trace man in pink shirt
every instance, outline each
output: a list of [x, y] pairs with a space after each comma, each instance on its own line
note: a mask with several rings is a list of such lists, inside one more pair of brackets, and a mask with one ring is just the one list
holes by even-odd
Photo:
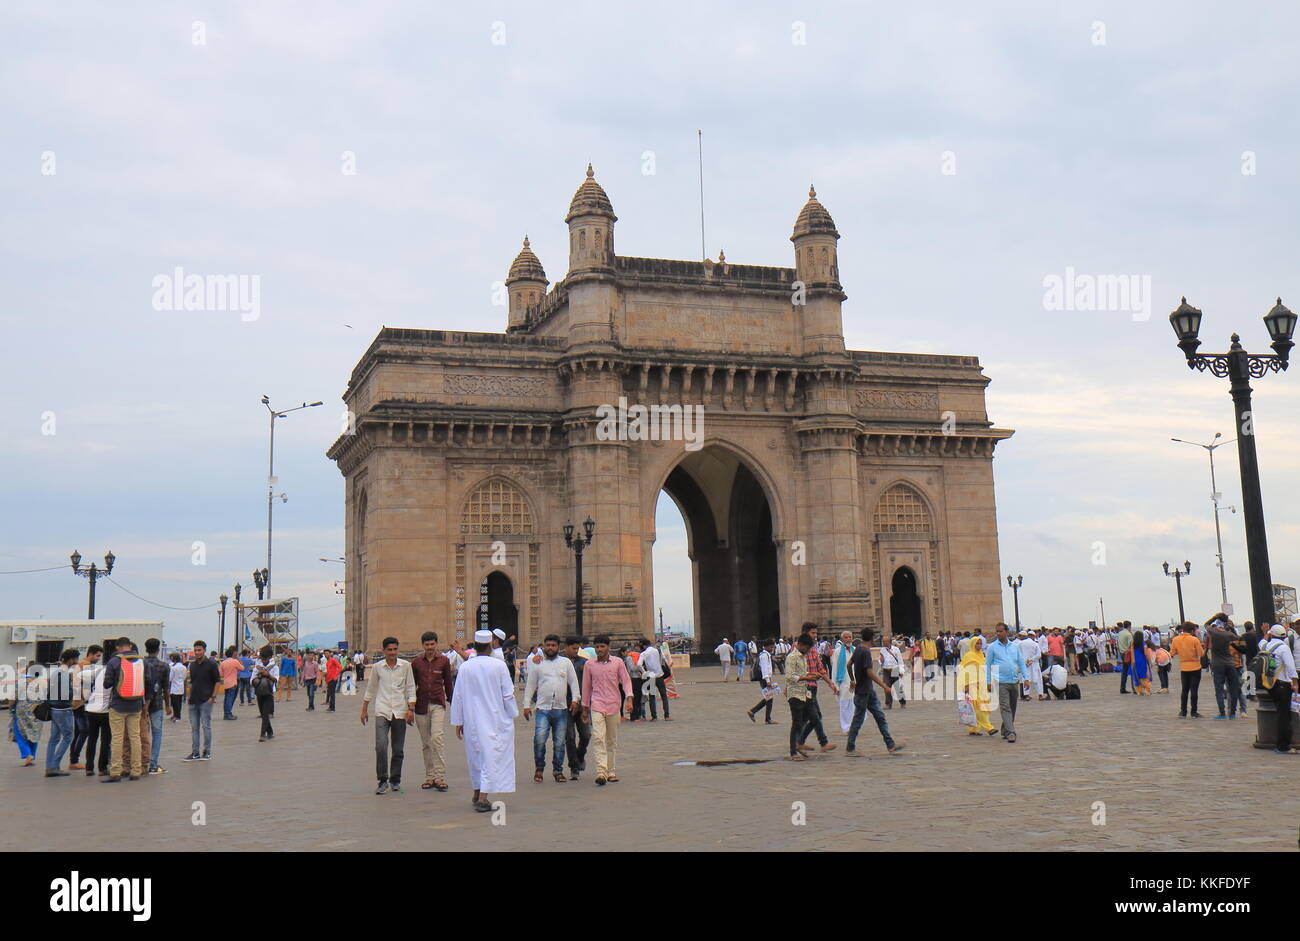
[[1065, 652], [1064, 639], [1061, 634], [1060, 629], [1056, 627], [1048, 638], [1048, 642], [1049, 664], [1060, 663], [1063, 667], [1065, 664]]
[[238, 690], [238, 674], [243, 668], [241, 661], [235, 657], [237, 647], [231, 646], [226, 651], [226, 658], [218, 665], [224, 691], [224, 719], [231, 720], [237, 719], [236, 715], [232, 712]]
[[594, 637], [596, 658], [587, 662], [583, 668], [582, 687], [583, 720], [590, 724], [594, 753], [597, 767], [595, 783], [601, 786], [618, 781], [615, 768], [620, 707], [630, 713], [632, 706], [632, 685], [623, 659], [610, 657], [608, 634]]

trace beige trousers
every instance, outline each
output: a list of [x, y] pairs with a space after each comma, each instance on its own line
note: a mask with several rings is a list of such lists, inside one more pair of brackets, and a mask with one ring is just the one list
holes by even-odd
[[110, 709], [108, 713], [111, 742], [110, 776], [121, 776], [124, 770], [123, 766], [127, 751], [129, 750], [130, 763], [126, 770], [127, 774], [141, 775], [145, 770], [142, 763], [143, 753], [140, 747], [140, 732], [141, 712], [123, 713]]
[[620, 716], [616, 713], [611, 715], [605, 715], [594, 711], [590, 713], [591, 723], [591, 745], [594, 752], [597, 776], [606, 777], [616, 773], [615, 767]]
[[415, 714], [415, 724], [421, 739], [426, 779], [445, 780], [446, 770], [444, 755], [444, 735], [446, 715], [446, 706], [430, 703], [426, 715]]

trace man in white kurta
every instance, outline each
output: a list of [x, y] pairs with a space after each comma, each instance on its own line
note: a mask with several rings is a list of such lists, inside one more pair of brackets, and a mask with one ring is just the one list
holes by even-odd
[[1025, 675], [1039, 698], [1042, 699], [1044, 695], [1040, 661], [1040, 652], [1038, 642], [1029, 636], [1027, 631], [1020, 631], [1019, 642], [1025, 662]]
[[[483, 656], [487, 651], [481, 648], [478, 655], [464, 662], [457, 671], [455, 693], [452, 699], [450, 721], [465, 744], [470, 777], [474, 792], [473, 801], [476, 811], [491, 812], [491, 803], [482, 797], [486, 793], [509, 793], [515, 791], [515, 766], [513, 720], [518, 714], [512, 682], [505, 663], [489, 655]], [[491, 641], [479, 642], [476, 632], [476, 643], [487, 644]]]
[[837, 697], [840, 724], [843, 733], [847, 733], [851, 724], [854, 712], [854, 695], [852, 688], [850, 665], [854, 650], [853, 638], [851, 632], [845, 631], [841, 635], [831, 654], [831, 677], [840, 690]]

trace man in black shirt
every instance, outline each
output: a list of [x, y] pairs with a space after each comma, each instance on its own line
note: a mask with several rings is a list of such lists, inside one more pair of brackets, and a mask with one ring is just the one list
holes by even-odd
[[870, 628], [864, 628], [861, 632], [862, 641], [853, 652], [850, 664], [851, 676], [851, 688], [854, 693], [854, 713], [848, 733], [845, 755], [856, 757], [861, 756], [855, 749], [856, 740], [866, 714], [869, 710], [875, 720], [889, 753], [893, 754], [903, 749], [905, 745], [894, 741], [890, 734], [887, 722], [872, 683], [887, 691], [889, 686], [878, 677], [873, 669], [870, 649], [873, 632]]
[[[210, 760], [212, 739], [211, 718], [216, 686], [220, 680], [220, 671], [215, 661], [207, 655], [206, 643], [198, 639], [195, 643], [195, 657], [189, 668], [190, 691], [189, 698], [189, 713], [192, 735], [192, 752], [184, 761]], [[203, 734], [203, 749], [200, 753], [200, 729]]]
[[[569, 717], [566, 733], [566, 753], [568, 760], [571, 780], [578, 780], [580, 774], [585, 768], [585, 759], [591, 736], [591, 724], [583, 721], [581, 708]], [[582, 683], [583, 671], [586, 661], [581, 655], [582, 638], [570, 635], [566, 640], [564, 655], [573, 662], [580, 689]]]

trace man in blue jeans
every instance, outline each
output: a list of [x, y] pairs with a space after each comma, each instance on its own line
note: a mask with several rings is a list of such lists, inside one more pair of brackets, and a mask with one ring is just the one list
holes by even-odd
[[541, 783], [544, 776], [547, 737], [549, 732], [553, 743], [553, 765], [555, 782], [565, 782], [564, 763], [569, 715], [580, 707], [581, 689], [573, 663], [566, 657], [559, 657], [560, 638], [553, 633], [544, 638], [540, 662], [536, 657], [529, 663], [523, 700], [525, 720], [529, 720], [535, 703], [536, 712], [534, 738], [535, 782]]
[[151, 734], [148, 774], [153, 775], [167, 773], [159, 764], [163, 732], [164, 717], [171, 714], [171, 710], [168, 692], [170, 688], [170, 666], [159, 657], [160, 639], [150, 637], [145, 644], [146, 658], [144, 662], [146, 685], [146, 701], [147, 717]]
[[50, 671], [46, 694], [51, 713], [51, 734], [45, 761], [45, 777], [68, 776], [70, 772], [60, 769], [61, 762], [71, 743], [75, 732], [75, 722], [72, 710], [76, 661], [80, 652], [74, 648], [62, 651], [59, 665]]
[[[216, 686], [220, 679], [220, 671], [214, 659], [207, 656], [206, 642], [199, 640], [195, 642], [195, 656], [189, 667], [190, 679], [189, 714], [192, 733], [192, 752], [184, 761], [211, 760], [211, 718]], [[202, 750], [200, 753], [200, 732], [202, 732]]]
[[856, 740], [867, 712], [870, 712], [876, 723], [889, 753], [893, 754], [903, 750], [905, 744], [896, 742], [891, 736], [885, 716], [872, 683], [878, 684], [882, 689], [888, 691], [890, 687], [874, 672], [870, 649], [874, 631], [865, 627], [861, 632], [861, 641], [853, 652], [850, 663], [851, 674], [850, 678], [851, 688], [854, 694], [854, 711], [848, 733], [845, 755], [851, 757], [862, 756], [856, 750]]

